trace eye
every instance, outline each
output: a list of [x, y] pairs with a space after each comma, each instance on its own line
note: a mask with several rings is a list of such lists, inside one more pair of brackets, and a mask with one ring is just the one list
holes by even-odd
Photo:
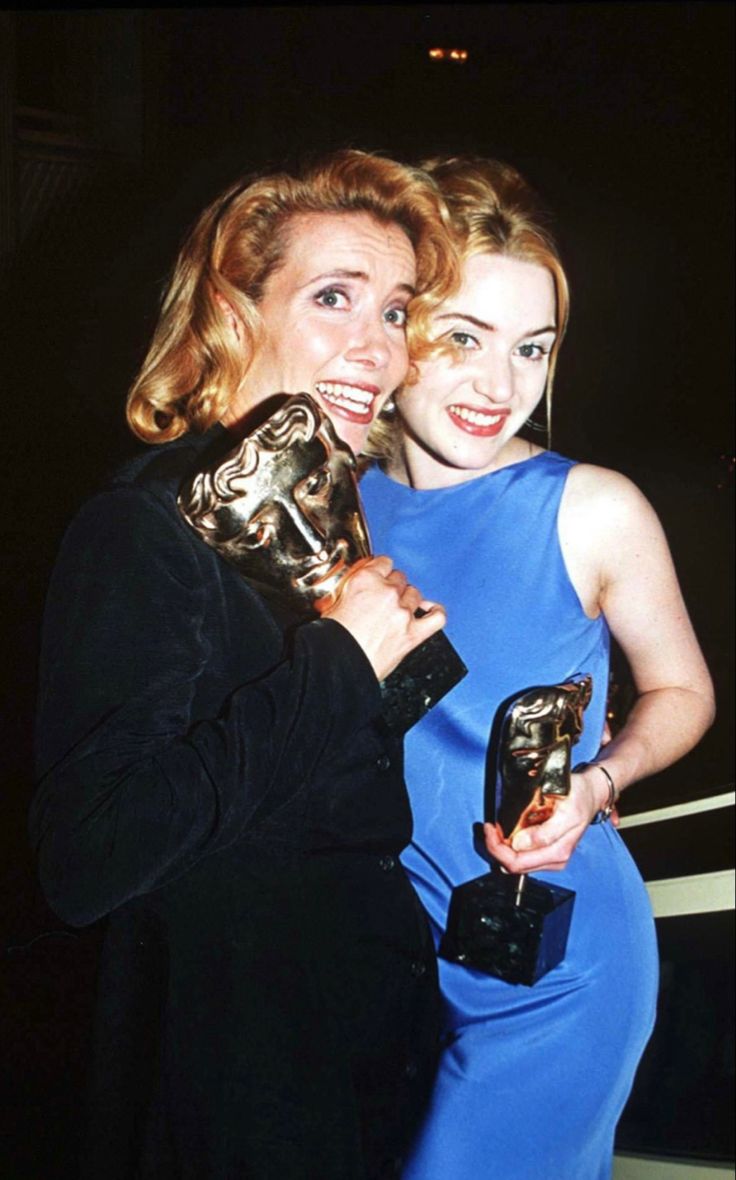
[[450, 341], [458, 347], [467, 350], [479, 348], [480, 346], [478, 339], [471, 334], [467, 332], [459, 330], [455, 330], [449, 334]]
[[315, 297], [315, 301], [321, 306], [329, 308], [340, 309], [347, 308], [349, 301], [346, 292], [336, 287], [329, 287], [319, 291]]
[[257, 520], [251, 520], [243, 531], [242, 537], [245, 547], [249, 549], [268, 548], [275, 537], [275, 531], [272, 525], [266, 522]]
[[517, 349], [517, 354], [523, 359], [535, 361], [540, 361], [549, 355], [549, 348], [536, 343], [528, 342], [520, 345]]
[[404, 307], [395, 307], [387, 310], [384, 314], [385, 321], [393, 326], [402, 327], [406, 326], [408, 319], [408, 310]]
[[311, 473], [304, 482], [304, 490], [307, 495], [312, 496], [317, 496], [325, 490], [330, 485], [331, 481], [330, 473], [327, 468], [323, 467]]

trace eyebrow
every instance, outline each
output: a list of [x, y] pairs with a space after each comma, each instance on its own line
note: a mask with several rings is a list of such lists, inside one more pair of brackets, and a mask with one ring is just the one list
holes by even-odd
[[[449, 312], [437, 317], [437, 320], [460, 319], [469, 323], [482, 330], [492, 332], [496, 329], [492, 325], [476, 317], [466, 313], [458, 312]], [[533, 337], [549, 333], [555, 333], [557, 330], [556, 325], [551, 325], [528, 332], [522, 334], [525, 337]]]
[[[367, 272], [361, 271], [354, 271], [346, 269], [337, 269], [313, 276], [300, 286], [300, 290], [315, 282], [319, 282], [332, 279], [352, 279], [367, 282], [370, 277]], [[405, 283], [397, 283], [396, 289], [409, 295], [412, 296], [416, 293], [415, 289], [412, 285]]]

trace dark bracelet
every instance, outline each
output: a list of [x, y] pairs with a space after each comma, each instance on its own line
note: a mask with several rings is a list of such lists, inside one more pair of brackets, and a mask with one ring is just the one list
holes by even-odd
[[620, 793], [616, 787], [610, 774], [603, 764], [596, 762], [584, 762], [577, 765], [574, 769], [575, 773], [580, 772], [590, 767], [596, 768], [603, 773], [607, 781], [609, 792], [609, 796], [606, 804], [604, 808], [597, 812], [593, 819], [591, 820], [591, 824], [597, 824], [607, 822], [616, 806]]

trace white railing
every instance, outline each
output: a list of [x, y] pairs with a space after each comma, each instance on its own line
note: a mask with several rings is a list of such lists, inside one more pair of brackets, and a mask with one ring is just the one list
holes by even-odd
[[655, 810], [622, 817], [619, 826], [623, 829], [654, 822], [658, 822], [693, 814], [699, 814], [703, 812], [733, 806], [736, 801], [736, 791], [731, 790], [705, 799], [695, 800], [673, 805]]
[[[733, 910], [736, 887], [736, 873], [733, 869], [650, 881], [646, 882], [655, 917], [659, 918]], [[730, 791], [706, 799], [690, 801], [651, 811], [623, 817], [619, 825], [621, 829], [665, 821], [720, 808], [733, 807], [736, 800], [736, 792]]]
[[[660, 918], [733, 910], [736, 879], [734, 868], [718, 871], [650, 881], [646, 882], [655, 917]], [[732, 1164], [712, 1164], [690, 1160], [644, 1157], [631, 1154], [617, 1153], [614, 1160], [613, 1180], [736, 1180], [736, 1170]], [[733, 806], [736, 801], [736, 792], [728, 791], [718, 795], [623, 817], [620, 822], [621, 829], [662, 822], [704, 812]]]
[[650, 1159], [625, 1155], [615, 1155], [613, 1171], [613, 1180], [734, 1180], [736, 1173], [733, 1166], [713, 1165], [685, 1160]]

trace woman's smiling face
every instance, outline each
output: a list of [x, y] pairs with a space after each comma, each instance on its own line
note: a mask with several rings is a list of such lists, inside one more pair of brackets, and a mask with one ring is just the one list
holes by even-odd
[[382, 224], [365, 212], [313, 213], [294, 215], [287, 228], [287, 246], [283, 260], [267, 280], [258, 307], [262, 323], [256, 351], [228, 418], [240, 417], [271, 394], [306, 392], [316, 399], [332, 421], [339, 436], [357, 452], [361, 449], [371, 425], [388, 396], [401, 384], [407, 372], [406, 309], [413, 294], [416, 275], [414, 250], [404, 230], [396, 224]]
[[435, 338], [454, 346], [455, 356], [441, 355], [419, 364], [419, 382], [403, 391], [396, 399], [404, 430], [402, 453], [403, 476], [416, 487], [435, 487], [459, 483], [513, 461], [504, 450], [544, 396], [550, 355], [556, 336], [556, 297], [552, 275], [545, 267], [499, 254], [477, 254], [464, 261], [462, 285], [457, 293], [439, 307], [434, 318]]

